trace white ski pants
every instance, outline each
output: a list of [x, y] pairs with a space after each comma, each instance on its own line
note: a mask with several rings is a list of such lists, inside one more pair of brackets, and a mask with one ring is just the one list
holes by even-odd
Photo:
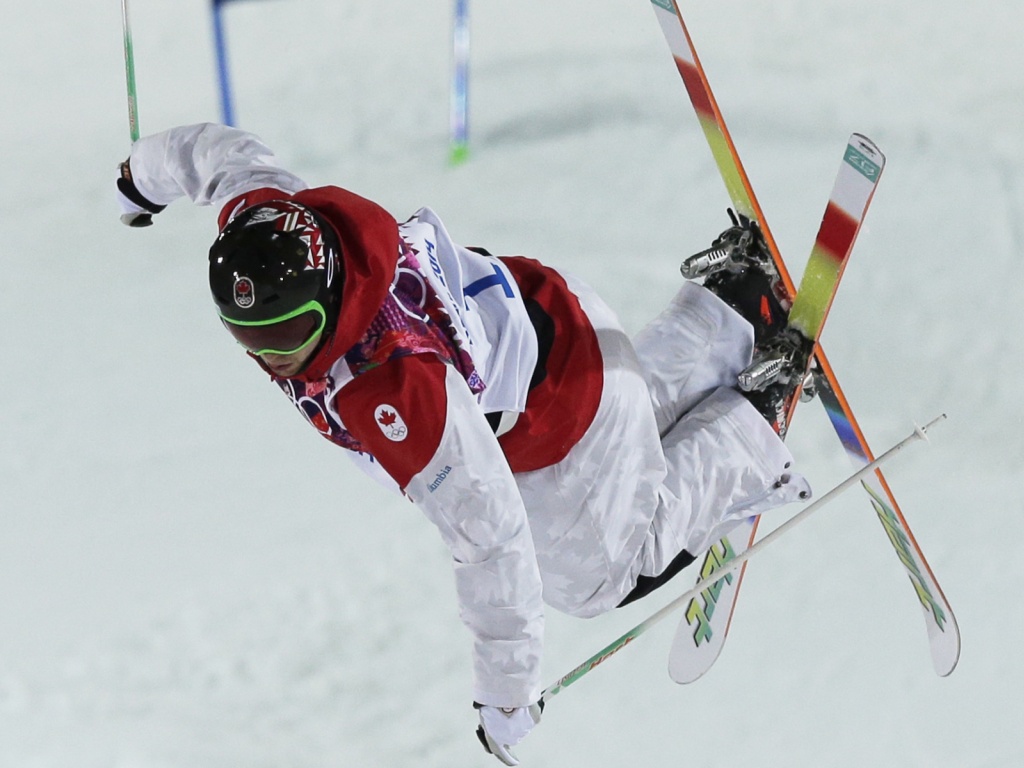
[[796, 499], [810, 490], [804, 478], [790, 471], [792, 456], [781, 440], [745, 398], [732, 388], [738, 374], [750, 361], [753, 345], [751, 325], [710, 292], [693, 283], [685, 283], [667, 308], [631, 342], [614, 315], [593, 290], [574, 278], [565, 276], [597, 332], [604, 363], [604, 389], [594, 423], [561, 463], [515, 476], [528, 513], [542, 578], [545, 603], [569, 614], [588, 618], [615, 608], [635, 586], [639, 576], [658, 576], [683, 549], [697, 556], [744, 519]]

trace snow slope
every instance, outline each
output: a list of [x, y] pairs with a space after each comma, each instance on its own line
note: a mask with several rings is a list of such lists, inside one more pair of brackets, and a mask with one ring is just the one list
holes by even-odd
[[[0, 26], [0, 232], [0, 325], [6, 332], [0, 431], [0, 768], [300, 768], [497, 765], [472, 738], [467, 637], [456, 614], [447, 557], [435, 533], [411, 505], [377, 491], [305, 425], [217, 326], [205, 283], [205, 254], [214, 230], [214, 212], [175, 205], [150, 230], [127, 230], [117, 220], [112, 178], [128, 147], [118, 4], [22, 3]], [[682, 8], [777, 239], [799, 275], [848, 133], [861, 130], [879, 143], [890, 160], [826, 332], [825, 346], [876, 453], [941, 411], [951, 419], [887, 473], [959, 620], [965, 638], [961, 665], [948, 680], [933, 675], [916, 600], [865, 498], [852, 492], [752, 564], [728, 645], [707, 678], [681, 689], [664, 672], [672, 626], [660, 627], [554, 700], [519, 755], [533, 766], [1014, 766], [1024, 764], [1019, 734], [1022, 563], [1013, 544], [1024, 535], [1019, 479], [1024, 453], [1019, 385], [1024, 364], [1015, 315], [1024, 301], [1024, 60], [1018, 39], [1024, 7], [1014, 0], [884, 2], [688, 0]], [[704, 246], [724, 225], [727, 200], [646, 0], [571, 0], [473, 4], [472, 161], [455, 171], [446, 166], [449, 3], [279, 0], [231, 4], [226, 11], [240, 125], [258, 133], [309, 182], [343, 184], [404, 217], [425, 203], [436, 209], [459, 241], [537, 257], [586, 277], [635, 331], [673, 294], [680, 257]], [[142, 130], [216, 118], [218, 113], [208, 5], [197, 0], [137, 0], [132, 4]], [[550, 615], [545, 678], [555, 679], [668, 600], [668, 593], [590, 622]], [[789, 440], [812, 482], [822, 491], [847, 474], [846, 462], [818, 405], [803, 406]]]

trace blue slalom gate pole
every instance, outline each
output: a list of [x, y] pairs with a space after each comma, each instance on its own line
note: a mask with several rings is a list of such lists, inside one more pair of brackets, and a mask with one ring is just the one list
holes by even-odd
[[229, 0], [212, 0], [212, 7], [214, 38], [220, 89], [222, 123], [233, 127], [235, 123], [232, 93], [227, 56], [222, 7]]
[[468, 158], [468, 90], [469, 68], [469, 0], [455, 0], [452, 31], [453, 54], [450, 112], [450, 163], [457, 166]]

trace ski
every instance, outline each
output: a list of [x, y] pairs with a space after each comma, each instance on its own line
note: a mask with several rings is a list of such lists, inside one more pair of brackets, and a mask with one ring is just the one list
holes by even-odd
[[[657, 19], [671, 51], [723, 181], [738, 213], [758, 223], [790, 299], [798, 294], [769, 229], [712, 92], [690, 36], [675, 0], [651, 0]], [[923, 606], [935, 669], [943, 677], [953, 671], [959, 656], [960, 638], [955, 619], [881, 473], [876, 473], [874, 481], [864, 483], [902, 563], [907, 568]], [[680, 682], [696, 680], [715, 662], [727, 635], [745, 567], [704, 592], [687, 607], [677, 635], [691, 638], [689, 642], [680, 641], [673, 647], [673, 665], [680, 667]], [[836, 431], [852, 460], [862, 464], [872, 454], [820, 345], [815, 346], [813, 356], [814, 381]], [[701, 577], [714, 572], [720, 563], [747, 549], [754, 540], [758, 520], [753, 518], [709, 550], [701, 564]], [[678, 662], [677, 657], [692, 655], [690, 662]], [[819, 320], [828, 313], [827, 305]]]
[[[935, 673], [944, 677], [952, 673], [958, 663], [960, 652], [960, 635], [954, 614], [881, 472], [876, 472], [867, 476], [861, 481], [920, 602], [929, 639], [929, 644]], [[852, 464], [856, 467], [868, 466], [874, 457], [857, 423], [849, 418], [850, 408], [841, 391], [832, 388], [831, 383], [836, 376], [819, 361], [813, 375], [817, 392]]]
[[[818, 340], [858, 233], [884, 168], [884, 156], [870, 140], [858, 134], [853, 134], [846, 147], [807, 266], [789, 312], [787, 329], [798, 334], [802, 344], [812, 347]], [[669, 674], [678, 683], [693, 682], [706, 672], [718, 657], [724, 643], [743, 574], [742, 570], [724, 578], [688, 604], [675, 635], [669, 660]], [[698, 578], [705, 579], [753, 545], [759, 518], [751, 518], [711, 548], [702, 561]], [[798, 391], [788, 406], [788, 417], [791, 417], [799, 397]], [[808, 357], [808, 370], [814, 362]]]

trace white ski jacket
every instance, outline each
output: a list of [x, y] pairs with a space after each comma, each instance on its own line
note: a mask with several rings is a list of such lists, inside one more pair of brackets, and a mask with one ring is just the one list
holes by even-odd
[[586, 285], [527, 258], [486, 256], [455, 244], [434, 212], [423, 208], [402, 225], [375, 204], [337, 187], [311, 188], [278, 165], [273, 155], [255, 136], [233, 129], [207, 124], [172, 129], [137, 141], [129, 160], [134, 183], [143, 197], [160, 206], [186, 195], [197, 203], [221, 206], [220, 226], [251, 205], [287, 198], [313, 209], [337, 230], [345, 273], [340, 318], [300, 376], [275, 380], [309, 422], [387, 486], [403, 491], [436, 526], [451, 552], [462, 619], [474, 637], [474, 700], [495, 707], [524, 707], [539, 698], [544, 609], [542, 601], [574, 616], [594, 616], [618, 606], [643, 577], [657, 577], [683, 552], [699, 554], [743, 519], [810, 493], [805, 480], [790, 469], [793, 457], [755, 409], [731, 387], [750, 358], [753, 341], [751, 326], [708, 291], [686, 283], [670, 306], [631, 342], [610, 310]]

